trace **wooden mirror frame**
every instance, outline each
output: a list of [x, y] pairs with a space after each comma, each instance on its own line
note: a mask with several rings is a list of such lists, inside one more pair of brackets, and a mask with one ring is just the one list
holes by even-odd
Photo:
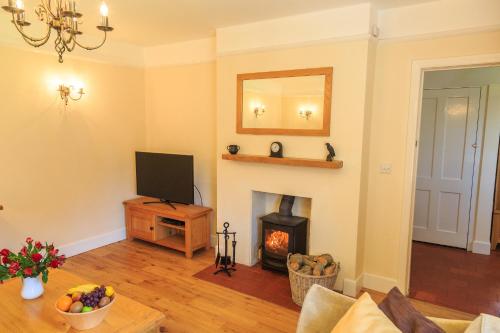
[[[323, 67], [321, 68], [314, 68], [264, 72], [240, 74], [237, 75], [237, 96], [236, 133], [241, 134], [266, 135], [282, 135], [305, 136], [330, 136], [332, 89], [333, 67]], [[323, 125], [322, 129], [293, 129], [271, 128], [243, 128], [243, 82], [246, 80], [265, 79], [310, 76], [318, 76], [325, 75], [324, 99], [323, 116]]]

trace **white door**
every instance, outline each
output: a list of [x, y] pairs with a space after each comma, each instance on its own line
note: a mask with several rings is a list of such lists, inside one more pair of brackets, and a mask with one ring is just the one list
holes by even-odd
[[415, 202], [413, 239], [420, 241], [462, 248], [467, 248], [467, 239], [471, 201], [475, 148], [480, 96], [480, 88], [462, 88], [454, 89], [424, 90], [422, 104], [421, 122]]

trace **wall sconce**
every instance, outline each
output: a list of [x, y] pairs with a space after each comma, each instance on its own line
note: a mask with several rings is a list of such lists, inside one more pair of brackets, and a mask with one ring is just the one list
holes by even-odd
[[85, 94], [83, 88], [76, 88], [72, 85], [66, 86], [68, 85], [60, 84], [58, 88], [58, 90], [60, 94], [61, 99], [65, 102], [65, 105], [68, 105], [69, 98], [70, 99], [74, 101], [80, 100], [83, 96]]
[[256, 119], [257, 118], [265, 113], [265, 105], [261, 104], [254, 107], [253, 111], [255, 115]]
[[312, 116], [313, 112], [312, 110], [304, 109], [300, 109], [299, 112], [299, 116], [303, 118], [306, 118], [306, 120], [310, 120], [308, 119]]

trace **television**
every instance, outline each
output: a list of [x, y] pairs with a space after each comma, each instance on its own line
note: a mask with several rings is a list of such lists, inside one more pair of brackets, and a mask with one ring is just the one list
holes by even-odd
[[138, 195], [156, 198], [165, 203], [171, 203], [194, 204], [194, 180], [193, 155], [182, 155], [142, 152], [136, 152], [136, 170], [137, 192]]

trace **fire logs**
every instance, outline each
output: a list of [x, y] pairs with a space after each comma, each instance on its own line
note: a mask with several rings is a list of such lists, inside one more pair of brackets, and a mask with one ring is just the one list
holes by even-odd
[[289, 262], [289, 266], [292, 270], [303, 274], [316, 276], [329, 275], [334, 273], [337, 265], [334, 261], [333, 257], [328, 254], [324, 254], [317, 256], [313, 256], [298, 254], [294, 254], [290, 256]]

